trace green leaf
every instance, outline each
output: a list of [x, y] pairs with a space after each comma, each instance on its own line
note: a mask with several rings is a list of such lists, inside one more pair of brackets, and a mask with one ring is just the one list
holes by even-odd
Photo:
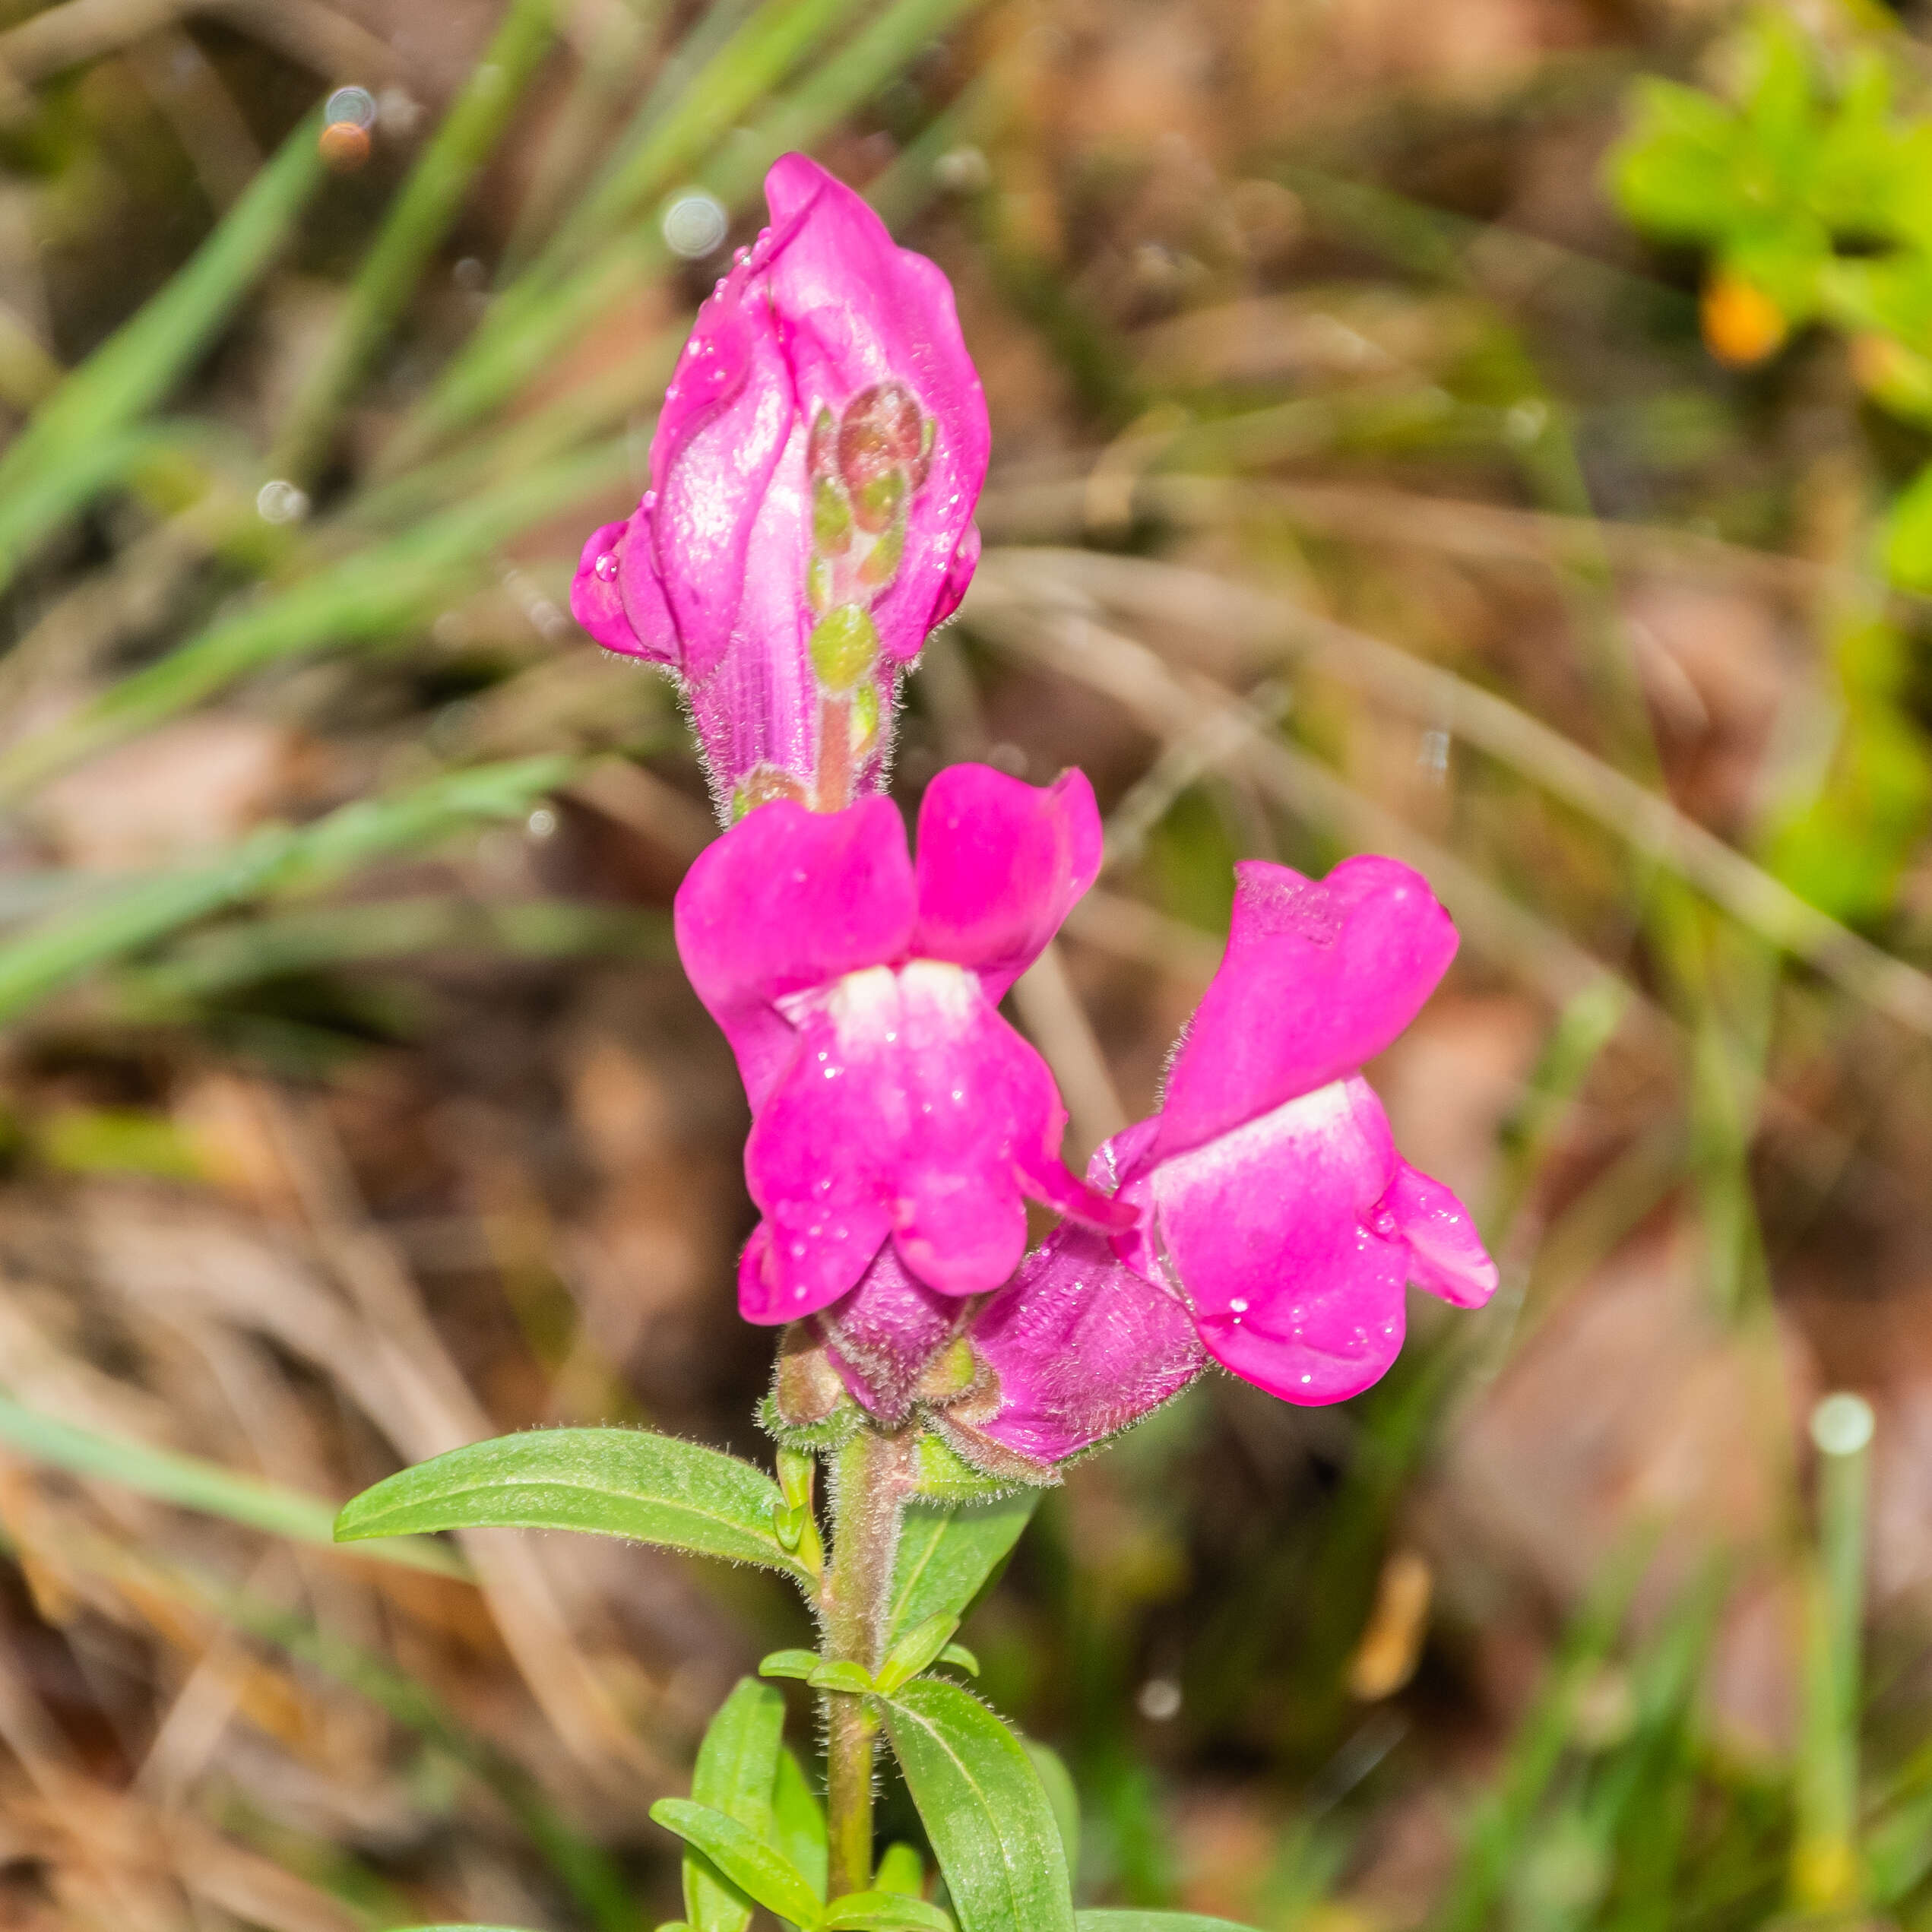
[[939, 1653], [938, 1661], [952, 1664], [965, 1671], [968, 1674], [976, 1677], [980, 1674], [981, 1667], [976, 1653], [963, 1645], [949, 1642]]
[[761, 1660], [757, 1669], [760, 1677], [807, 1680], [823, 1661], [817, 1652], [802, 1649], [789, 1649], [772, 1652]]
[[892, 1645], [876, 1676], [878, 1690], [889, 1693], [932, 1664], [945, 1649], [958, 1624], [958, 1617], [942, 1611], [914, 1626]]
[[1082, 1911], [1076, 1915], [1077, 1932], [1249, 1932], [1251, 1929], [1216, 1918], [1168, 1911], [1110, 1910]]
[[690, 1800], [661, 1799], [650, 1808], [651, 1820], [696, 1847], [725, 1877], [752, 1899], [809, 1932], [816, 1932], [825, 1909], [802, 1873], [783, 1854], [765, 1843], [752, 1829], [711, 1807]]
[[819, 1662], [805, 1680], [814, 1689], [863, 1696], [873, 1693], [879, 1688], [872, 1674], [856, 1662], [848, 1660], [831, 1660]]
[[888, 1846], [879, 1861], [875, 1880], [876, 1889], [915, 1898], [923, 1898], [925, 1885], [925, 1863], [917, 1849], [903, 1841], [895, 1841]]
[[589, 1428], [535, 1431], [466, 1446], [400, 1472], [354, 1499], [336, 1519], [337, 1541], [471, 1527], [534, 1527], [585, 1530], [774, 1568], [812, 1590], [816, 1579], [777, 1541], [771, 1522], [777, 1485], [752, 1465], [711, 1449], [646, 1431]]
[[834, 1928], [865, 1928], [866, 1932], [954, 1932], [954, 1921], [946, 1911], [920, 1899], [883, 1889], [849, 1895], [835, 1902], [826, 1912], [822, 1924], [829, 1932]]
[[1081, 1821], [1078, 1792], [1070, 1773], [1059, 1753], [1045, 1744], [1029, 1738], [1021, 1741], [1040, 1778], [1057, 1826], [1070, 1875], [1078, 1873], [1081, 1836]]
[[[201, 1459], [90, 1430], [41, 1413], [0, 1394], [0, 1441], [30, 1458], [75, 1474], [112, 1481], [163, 1502], [219, 1517], [289, 1539], [327, 1547], [334, 1544], [333, 1507], [325, 1501]], [[468, 1569], [456, 1554], [432, 1542], [401, 1541], [365, 1554], [375, 1558], [438, 1573], [466, 1576]]]
[[788, 1748], [781, 1748], [773, 1792], [774, 1844], [803, 1873], [816, 1895], [823, 1897], [828, 1882], [828, 1842], [825, 1810], [795, 1754]]
[[962, 1932], [1072, 1932], [1074, 1921], [1069, 1873], [1059, 1829], [1040, 1778], [1020, 1740], [995, 1714], [961, 1687], [945, 1679], [925, 1677], [910, 1683], [882, 1706], [888, 1734], [940, 1865]]
[[[693, 1772], [691, 1797], [743, 1825], [761, 1839], [770, 1836], [772, 1820], [772, 1795], [785, 1713], [783, 1695], [774, 1688], [746, 1677], [740, 1680], [714, 1716], [700, 1746]], [[683, 1870], [685, 1901], [692, 1932], [744, 1932], [752, 1918], [750, 1906], [736, 1888], [721, 1883], [705, 1859], [687, 1854]]]
[[907, 1633], [936, 1614], [961, 1618], [1010, 1553], [1037, 1505], [1039, 1492], [1026, 1490], [989, 1503], [914, 1506], [907, 1510], [897, 1558], [888, 1627], [888, 1642], [895, 1642]]

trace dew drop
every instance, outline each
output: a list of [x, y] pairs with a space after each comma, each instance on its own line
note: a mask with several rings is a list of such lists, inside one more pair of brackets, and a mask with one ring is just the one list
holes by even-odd
[[609, 583], [616, 581], [619, 573], [619, 560], [614, 553], [607, 552], [600, 554], [596, 559], [593, 568], [595, 576], [601, 581]]

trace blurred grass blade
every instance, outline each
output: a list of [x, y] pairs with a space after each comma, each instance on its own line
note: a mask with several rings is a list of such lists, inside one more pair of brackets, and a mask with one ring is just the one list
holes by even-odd
[[392, 639], [396, 632], [419, 622], [473, 578], [478, 558], [544, 518], [559, 514], [626, 477], [628, 455], [619, 439], [500, 484], [381, 544], [341, 559], [222, 619], [157, 662], [120, 681], [71, 719], [33, 736], [0, 759], [0, 797], [14, 797], [92, 752], [179, 714], [252, 672], [317, 651]]
[[[413, 451], [482, 416], [512, 394], [591, 322], [671, 258], [656, 222], [626, 226], [597, 254], [550, 290], [518, 296], [522, 282], [505, 293], [489, 322], [473, 337], [426, 403]], [[878, 19], [812, 72], [792, 99], [778, 103], [754, 128], [714, 154], [697, 178], [729, 208], [739, 207], [755, 192], [770, 163], [786, 151], [811, 148], [835, 123], [891, 78], [918, 49], [980, 0], [896, 0]], [[668, 171], [658, 185], [674, 185]]]
[[539, 799], [561, 784], [575, 768], [570, 759], [554, 756], [512, 761], [448, 774], [396, 797], [359, 800], [306, 827], [264, 827], [209, 866], [146, 880], [47, 920], [0, 947], [0, 1023], [13, 1019], [48, 996], [103, 964], [130, 955], [194, 921], [275, 886], [313, 886], [393, 851], [417, 850], [466, 822], [524, 816]]
[[1490, 1923], [1506, 1883], [1529, 1849], [1539, 1808], [1573, 1736], [1576, 1699], [1584, 1682], [1613, 1646], [1652, 1544], [1645, 1537], [1611, 1560], [1573, 1622], [1538, 1698], [1519, 1725], [1500, 1774], [1478, 1806], [1458, 1870], [1431, 1923], [1433, 1932], [1478, 1932]]
[[64, 381], [0, 456], [0, 505], [5, 505], [9, 541], [0, 554], [0, 586], [10, 578], [24, 555], [74, 508], [71, 491], [48, 488], [48, 477], [76, 452], [89, 450], [158, 404], [210, 345], [247, 290], [277, 255], [323, 170], [316, 141], [321, 120], [318, 109], [301, 122], [193, 257], [146, 305]]
[[[445, 370], [397, 445], [405, 461], [454, 428], [483, 414], [535, 372], [651, 262], [669, 258], [645, 204], [676, 184], [676, 179], [851, 11], [856, 0], [768, 0], [687, 84], [667, 116], [656, 119], [648, 101], [634, 150], [614, 161], [534, 263], [499, 294], [477, 330]], [[588, 237], [597, 245], [593, 269], [569, 268]]]
[[1810, 1430], [1818, 1452], [1818, 1543], [1806, 1566], [1802, 1738], [1797, 1772], [1797, 1831], [1792, 1856], [1791, 1902], [1803, 1914], [1843, 1914], [1857, 1908], [1862, 1889], [1858, 1829], [1861, 1659], [1865, 1556], [1873, 1411], [1863, 1397], [1843, 1392], [1825, 1397], [1813, 1411]]
[[278, 474], [307, 476], [321, 459], [337, 413], [396, 324], [427, 260], [446, 234], [477, 173], [496, 145], [553, 42], [557, 0], [515, 0], [393, 203], [350, 289], [334, 333], [309, 371], [279, 436], [270, 467]]
[[[100, 1433], [45, 1414], [0, 1393], [0, 1440], [33, 1459], [77, 1474], [112, 1481], [163, 1502], [197, 1511], [304, 1544], [334, 1547], [334, 1509], [327, 1502], [198, 1459]], [[429, 1541], [407, 1541], [366, 1553], [410, 1567], [455, 1577], [468, 1574], [458, 1556]]]

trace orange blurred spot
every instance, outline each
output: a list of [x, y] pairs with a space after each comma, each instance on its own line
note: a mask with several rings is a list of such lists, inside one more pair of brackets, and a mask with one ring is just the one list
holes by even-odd
[[1761, 362], [1778, 350], [1787, 337], [1788, 327], [1782, 312], [1768, 296], [1751, 283], [1733, 275], [1721, 274], [1706, 284], [1700, 301], [1700, 327], [1706, 347], [1716, 359], [1730, 366], [1746, 367]]
[[370, 135], [366, 128], [347, 121], [330, 123], [320, 131], [318, 146], [325, 164], [334, 172], [344, 173], [356, 171], [367, 161], [371, 149]]
[[1405, 1685], [1414, 1672], [1426, 1633], [1433, 1588], [1433, 1571], [1427, 1560], [1413, 1549], [1398, 1549], [1389, 1554], [1382, 1572], [1370, 1620], [1348, 1671], [1348, 1688], [1355, 1698], [1371, 1702], [1390, 1696]]

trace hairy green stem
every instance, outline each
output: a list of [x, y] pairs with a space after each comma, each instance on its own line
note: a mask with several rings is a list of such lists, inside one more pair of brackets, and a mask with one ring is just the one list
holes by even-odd
[[[838, 1451], [832, 1470], [833, 1556], [820, 1603], [825, 1656], [876, 1671], [883, 1658], [894, 1564], [903, 1514], [914, 1483], [912, 1432], [885, 1435], [867, 1427]], [[830, 1899], [869, 1889], [872, 1880], [873, 1768], [878, 1721], [862, 1696], [830, 1691], [825, 1695], [827, 1734]]]

